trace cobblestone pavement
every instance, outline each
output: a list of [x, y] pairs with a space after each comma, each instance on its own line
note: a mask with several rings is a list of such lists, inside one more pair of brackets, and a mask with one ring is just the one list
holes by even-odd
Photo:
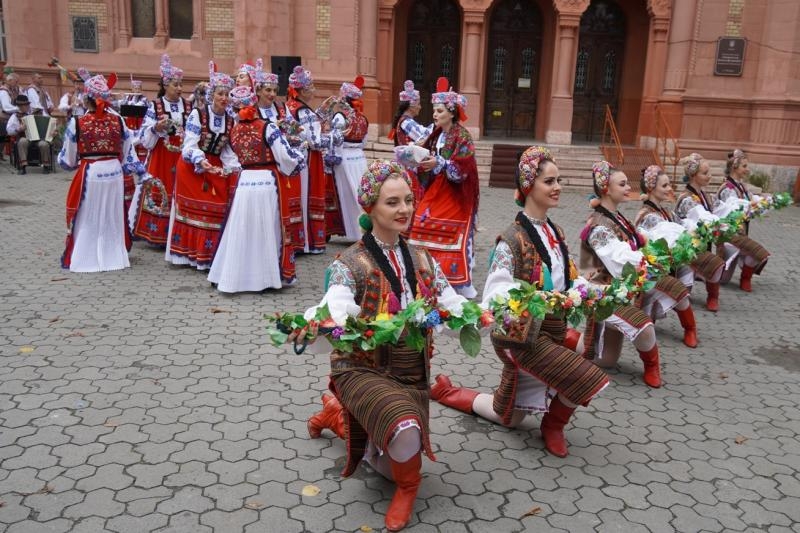
[[[319, 408], [329, 366], [325, 357], [295, 354], [271, 346], [264, 335], [264, 312], [305, 309], [320, 298], [324, 268], [343, 244], [332, 244], [328, 255], [298, 258], [299, 285], [283, 291], [225, 296], [212, 289], [202, 273], [165, 264], [161, 252], [136, 242], [131, 255], [132, 268], [116, 272], [76, 275], [59, 269], [64, 230], [64, 199], [70, 178], [68, 174], [15, 176], [3, 165], [0, 178], [0, 531], [13, 532], [310, 532], [379, 530], [394, 486], [363, 465], [349, 480], [339, 477], [345, 449], [340, 439], [308, 439], [305, 420]], [[793, 286], [800, 282], [800, 211], [793, 206], [753, 225], [752, 234], [775, 254], [749, 296], [730, 286], [722, 289], [722, 309], [716, 316], [702, 309], [706, 290], [699, 286], [694, 296], [701, 344], [695, 351], [683, 347], [677, 318], [673, 315], [657, 324], [666, 386], [655, 391], [640, 380], [641, 364], [628, 345], [610, 387], [567, 426], [570, 456], [560, 460], [544, 453], [535, 416], [520, 429], [509, 430], [432, 403], [432, 440], [438, 462], [423, 462], [424, 477], [408, 532], [645, 531], [800, 531], [800, 348], [797, 337], [800, 303]], [[499, 364], [486, 347], [474, 360], [460, 353], [453, 339], [439, 338], [432, 372], [449, 372], [456, 382], [488, 392], [499, 383]], [[483, 190], [478, 247], [477, 285], [482, 285], [490, 243], [515, 213], [509, 190]], [[582, 194], [568, 193], [553, 217], [567, 229], [574, 252], [580, 225], [588, 209]], [[316, 497], [301, 494], [307, 484], [321, 489]]]

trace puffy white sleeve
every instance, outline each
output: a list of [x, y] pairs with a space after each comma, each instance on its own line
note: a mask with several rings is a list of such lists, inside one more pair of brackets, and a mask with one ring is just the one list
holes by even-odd
[[73, 170], [77, 168], [78, 164], [77, 139], [76, 134], [76, 126], [75, 122], [77, 119], [73, 117], [68, 122], [64, 132], [62, 148], [58, 156], [58, 162], [61, 167], [66, 170]]
[[719, 198], [720, 200], [714, 209], [714, 215], [716, 215], [720, 218], [724, 218], [729, 214], [749, 205], [749, 200], [741, 199], [734, 194], [723, 198], [721, 195]]
[[20, 131], [24, 132], [24, 128], [16, 113], [10, 116], [6, 125], [6, 130], [9, 135], [17, 135]]
[[628, 243], [620, 240], [611, 230], [603, 226], [596, 226], [590, 233], [588, 237], [588, 243], [607, 270], [612, 277], [620, 277], [624, 266], [629, 263], [635, 266], [639, 265], [643, 256], [641, 252], [632, 250]]
[[120, 120], [123, 132], [123, 144], [121, 161], [124, 174], [135, 175], [141, 179], [146, 173], [146, 169], [138, 157], [135, 150], [135, 142], [137, 139], [134, 133], [125, 125], [124, 121]]
[[166, 132], [158, 132], [154, 129], [157, 123], [157, 119], [154, 106], [152, 102], [150, 102], [141, 127], [140, 140], [142, 146], [150, 151], [156, 146], [158, 139], [167, 136]]
[[499, 241], [494, 249], [486, 281], [484, 287], [483, 296], [481, 306], [487, 308], [492, 300], [497, 296], [503, 297], [507, 297], [510, 290], [515, 288], [519, 288], [520, 283], [513, 278], [514, 267], [515, 268], [513, 255], [509, 246], [505, 241]]
[[241, 170], [241, 165], [236, 154], [231, 147], [230, 143], [226, 143], [222, 149], [220, 153], [220, 158], [224, 169], [229, 170], [236, 171]]
[[186, 121], [182, 150], [182, 158], [187, 162], [191, 163], [196, 167], [205, 159], [205, 155], [203, 151], [199, 149], [199, 142], [202, 129], [199, 112], [198, 110], [193, 109]]
[[321, 124], [316, 114], [309, 109], [303, 108], [298, 111], [298, 121], [302, 127], [301, 138], [306, 141], [311, 149], [319, 150], [321, 147]]
[[8, 91], [2, 90], [0, 93], [0, 107], [2, 111], [8, 114], [12, 114], [20, 111], [12, 102]]
[[426, 139], [433, 132], [433, 123], [425, 127], [420, 124], [411, 118], [407, 118], [401, 122], [400, 127], [414, 142], [416, 142], [422, 139]]
[[60, 98], [59, 103], [58, 110], [64, 113], [68, 113], [71, 109], [70, 102], [70, 94], [66, 93]]
[[272, 123], [268, 123], [265, 129], [265, 141], [270, 148], [277, 163], [280, 172], [286, 175], [292, 175], [302, 170], [305, 166], [305, 159], [303, 155], [291, 147], [285, 137], [277, 126]]
[[672, 248], [677, 240], [686, 230], [682, 225], [664, 220], [663, 218], [651, 212], [644, 217], [637, 228], [639, 232], [646, 236], [648, 240], [652, 240], [665, 239], [669, 247]]
[[349, 268], [343, 263], [337, 260], [329, 266], [326, 274], [329, 278], [327, 290], [320, 303], [306, 310], [304, 316], [307, 320], [314, 317], [318, 309], [327, 304], [332, 318], [337, 325], [343, 326], [348, 316], [357, 317], [362, 309], [355, 301], [355, 281]]
[[32, 87], [29, 87], [25, 93], [29, 100], [31, 112], [36, 112], [37, 110], [44, 111], [44, 108], [40, 100], [38, 92]]

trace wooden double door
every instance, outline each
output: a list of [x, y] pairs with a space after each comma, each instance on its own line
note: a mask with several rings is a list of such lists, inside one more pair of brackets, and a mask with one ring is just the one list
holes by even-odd
[[543, 24], [540, 10], [532, 0], [504, 0], [496, 5], [491, 16], [486, 78], [484, 112], [484, 132], [486, 136], [503, 137], [533, 137], [535, 125]]
[[431, 123], [432, 117], [431, 95], [435, 90], [437, 79], [442, 76], [447, 77], [454, 90], [458, 90], [458, 77], [460, 57], [461, 25], [461, 11], [455, 0], [415, 0], [410, 7], [408, 21], [406, 64], [406, 79], [412, 80], [420, 94], [422, 106], [416, 121], [425, 125]]
[[610, 0], [593, 0], [581, 19], [578, 52], [577, 56], [573, 97], [573, 116], [572, 125], [573, 141], [584, 142], [601, 142], [607, 105], [616, 121], [619, 106], [619, 100], [626, 32], [624, 15], [617, 3]]

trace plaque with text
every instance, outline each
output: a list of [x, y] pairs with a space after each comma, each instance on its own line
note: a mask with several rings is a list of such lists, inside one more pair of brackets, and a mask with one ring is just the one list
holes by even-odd
[[743, 65], [746, 46], [746, 39], [739, 37], [720, 37], [718, 40], [714, 68], [714, 75], [721, 76], [741, 76], [743, 71]]

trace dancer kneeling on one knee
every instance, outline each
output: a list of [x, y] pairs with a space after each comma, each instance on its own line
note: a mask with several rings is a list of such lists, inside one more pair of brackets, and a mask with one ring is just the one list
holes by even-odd
[[[493, 422], [511, 427], [517, 426], [529, 412], [545, 412], [540, 426], [546, 449], [555, 456], [566, 457], [568, 452], [563, 430], [578, 405], [584, 405], [609, 383], [604, 372], [572, 350], [565, 347], [566, 321], [549, 314], [541, 321], [529, 317], [508, 335], [498, 329], [492, 334], [492, 342], [498, 357], [504, 364], [500, 386], [492, 395], [453, 386], [447, 376], [438, 375], [431, 396], [440, 403], [467, 413], [474, 413]], [[558, 168], [547, 148], [533, 146], [522, 153], [519, 164], [517, 203], [524, 208], [505, 232], [498, 237], [483, 295], [484, 307], [496, 297], [507, 297], [510, 289], [519, 287], [521, 280], [534, 284], [541, 290], [565, 291], [576, 284], [577, 270], [569, 258], [563, 231], [546, 216], [549, 209], [558, 206], [561, 188]]]
[[[385, 344], [374, 350], [345, 353], [334, 350], [331, 354], [330, 388], [337, 397], [323, 396], [324, 409], [309, 420], [308, 427], [311, 438], [319, 437], [323, 429], [330, 429], [347, 441], [348, 459], [342, 475], [351, 476], [362, 459], [366, 459], [376, 470], [396, 483], [397, 487], [385, 517], [386, 528], [391, 531], [403, 529], [410, 519], [421, 478], [421, 451], [434, 460], [429, 441], [429, 371], [430, 341], [422, 351], [409, 347], [402, 338], [397, 345]], [[307, 311], [306, 318], [314, 318], [318, 307], [327, 304], [334, 322], [343, 324], [348, 314], [374, 320], [380, 309], [387, 308], [391, 314], [404, 308], [417, 297], [418, 292], [436, 297], [439, 305], [454, 313], [461, 313], [466, 299], [454, 291], [436, 262], [425, 250], [408, 245], [400, 235], [408, 229], [414, 209], [414, 198], [407, 173], [396, 163], [377, 161], [372, 163], [361, 179], [358, 198], [367, 215], [361, 216], [364, 237], [339, 256], [328, 269], [326, 293], [320, 305]], [[430, 336], [432, 331], [428, 327], [422, 334]], [[294, 335], [301, 340], [306, 331]], [[314, 348], [318, 351], [322, 342], [317, 342]]]
[[[639, 250], [644, 244], [644, 238], [638, 234], [633, 224], [617, 210], [619, 205], [630, 199], [631, 186], [624, 172], [614, 168], [606, 161], [600, 161], [593, 166], [593, 186], [596, 196], [591, 203], [593, 209], [581, 234], [580, 266], [582, 274], [592, 283], [607, 284], [620, 275], [625, 264], [639, 265], [644, 257]], [[643, 379], [648, 386], [656, 388], [661, 386], [659, 353], [653, 322], [639, 307], [629, 305], [619, 307], [611, 316], [602, 321], [589, 321], [585, 340], [586, 350], [583, 355], [602, 367], [613, 367], [621, 355], [623, 337], [632, 342], [639, 353], [644, 367]], [[679, 300], [683, 298], [676, 295], [672, 300]]]

